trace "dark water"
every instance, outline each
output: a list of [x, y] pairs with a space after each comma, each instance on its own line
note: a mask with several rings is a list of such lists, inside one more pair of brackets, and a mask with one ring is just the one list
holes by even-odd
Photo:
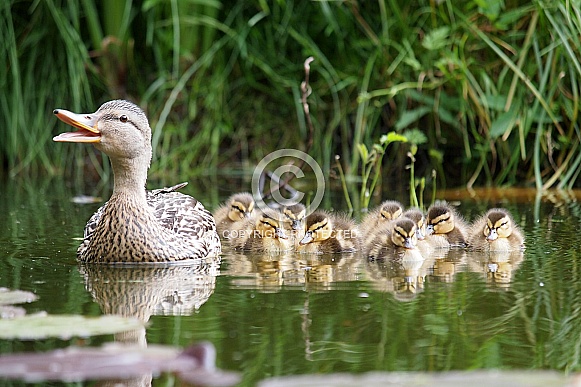
[[[198, 341], [210, 341], [217, 349], [217, 367], [243, 373], [243, 385], [252, 385], [271, 376], [335, 372], [476, 370], [480, 369], [581, 371], [581, 232], [581, 206], [573, 194], [553, 194], [535, 198], [534, 193], [489, 195], [460, 199], [460, 212], [469, 220], [495, 205], [509, 208], [526, 235], [527, 248], [522, 256], [490, 256], [460, 251], [438, 254], [421, 263], [411, 262], [404, 265], [369, 263], [357, 255], [326, 257], [286, 257], [282, 259], [225, 252], [217, 275], [195, 275], [182, 270], [79, 268], [74, 255], [86, 221], [99, 204], [73, 204], [70, 199], [77, 193], [58, 182], [5, 181], [0, 189], [0, 286], [31, 291], [40, 299], [24, 306], [29, 313], [96, 315], [113, 311], [149, 319], [146, 338], [148, 344], [165, 344], [183, 347]], [[0, 352], [44, 351], [70, 345], [95, 345], [114, 340], [112, 335], [83, 339], [26, 341], [0, 340]], [[206, 197], [189, 186], [189, 190], [210, 208], [224, 198]], [[175, 385], [172, 376], [163, 375], [153, 380], [153, 385]]]

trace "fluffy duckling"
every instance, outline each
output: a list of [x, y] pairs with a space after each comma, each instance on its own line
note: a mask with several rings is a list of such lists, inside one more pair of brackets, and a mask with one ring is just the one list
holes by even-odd
[[285, 224], [285, 230], [288, 231], [291, 241], [294, 244], [299, 241], [304, 237], [305, 229], [305, 224], [306, 208], [302, 203], [298, 203], [288, 206], [281, 207], [280, 210], [284, 216]]
[[252, 216], [254, 212], [255, 202], [251, 194], [246, 192], [236, 193], [229, 197], [225, 203], [215, 210], [214, 215], [216, 222], [218, 233], [222, 238], [228, 239], [230, 231], [235, 223]]
[[350, 252], [358, 251], [359, 245], [358, 232], [353, 221], [342, 216], [331, 214], [320, 210], [314, 212], [307, 216], [305, 222], [306, 229], [304, 237], [300, 240], [297, 247], [297, 251], [301, 253], [322, 254]]
[[426, 235], [426, 219], [423, 212], [416, 208], [410, 208], [403, 213], [402, 216], [410, 219], [415, 222], [416, 226], [416, 234], [418, 241], [424, 240]]
[[476, 250], [493, 251], [518, 251], [524, 249], [524, 237], [516, 224], [508, 210], [501, 208], [493, 208], [474, 222], [470, 228], [469, 237], [469, 243], [470, 247]]
[[435, 248], [458, 247], [466, 247], [467, 225], [461, 217], [451, 206], [445, 204], [443, 205], [434, 205], [429, 208], [427, 214], [427, 220], [426, 233], [428, 242]]
[[392, 221], [401, 217], [404, 210], [403, 206], [400, 202], [392, 200], [386, 200], [377, 207], [368, 213], [362, 220], [359, 229], [366, 245], [370, 242], [376, 229], [381, 226], [386, 222]]
[[291, 223], [291, 229], [296, 231], [301, 229], [303, 225], [306, 214], [306, 208], [302, 203], [297, 203], [292, 205], [283, 207], [281, 212], [286, 216], [287, 220]]
[[294, 247], [289, 239], [284, 230], [282, 214], [275, 210], [268, 209], [255, 215], [241, 222], [236, 222], [234, 226], [230, 231], [229, 241], [234, 249], [247, 251], [275, 253], [289, 251]]
[[417, 223], [407, 217], [402, 217], [382, 226], [374, 233], [374, 237], [366, 247], [364, 252], [370, 261], [384, 259], [388, 257], [397, 257], [407, 250], [416, 249], [418, 243], [417, 232]]

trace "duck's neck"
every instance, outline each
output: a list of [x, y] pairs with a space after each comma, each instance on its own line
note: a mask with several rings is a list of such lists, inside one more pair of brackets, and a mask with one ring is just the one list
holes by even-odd
[[147, 173], [150, 161], [150, 156], [145, 155], [145, 156], [128, 159], [129, 158], [112, 158], [111, 160], [114, 176], [113, 196], [128, 196], [144, 203], [146, 202], [146, 196], [145, 189], [147, 177]]

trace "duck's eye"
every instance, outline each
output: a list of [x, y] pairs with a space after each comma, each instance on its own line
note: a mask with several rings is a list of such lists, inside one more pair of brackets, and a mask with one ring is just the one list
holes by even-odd
[[128, 121], [128, 117], [125, 115], [121, 115], [119, 118], [120, 121], [124, 123]]

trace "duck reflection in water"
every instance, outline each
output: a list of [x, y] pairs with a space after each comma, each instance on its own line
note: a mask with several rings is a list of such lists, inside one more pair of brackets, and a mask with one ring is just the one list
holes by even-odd
[[[120, 267], [116, 267], [101, 265], [80, 265], [79, 270], [84, 279], [86, 288], [91, 294], [94, 301], [98, 303], [103, 313], [128, 317], [135, 317], [147, 323], [152, 315], [189, 315], [200, 308], [214, 292], [216, 277], [219, 271], [219, 264], [214, 260], [206, 265], [187, 265], [147, 266], [140, 265]], [[115, 342], [142, 347], [147, 347], [146, 332], [146, 327], [142, 329], [115, 334]], [[115, 385], [132, 386], [151, 386], [152, 374], [141, 377], [115, 382]]]

